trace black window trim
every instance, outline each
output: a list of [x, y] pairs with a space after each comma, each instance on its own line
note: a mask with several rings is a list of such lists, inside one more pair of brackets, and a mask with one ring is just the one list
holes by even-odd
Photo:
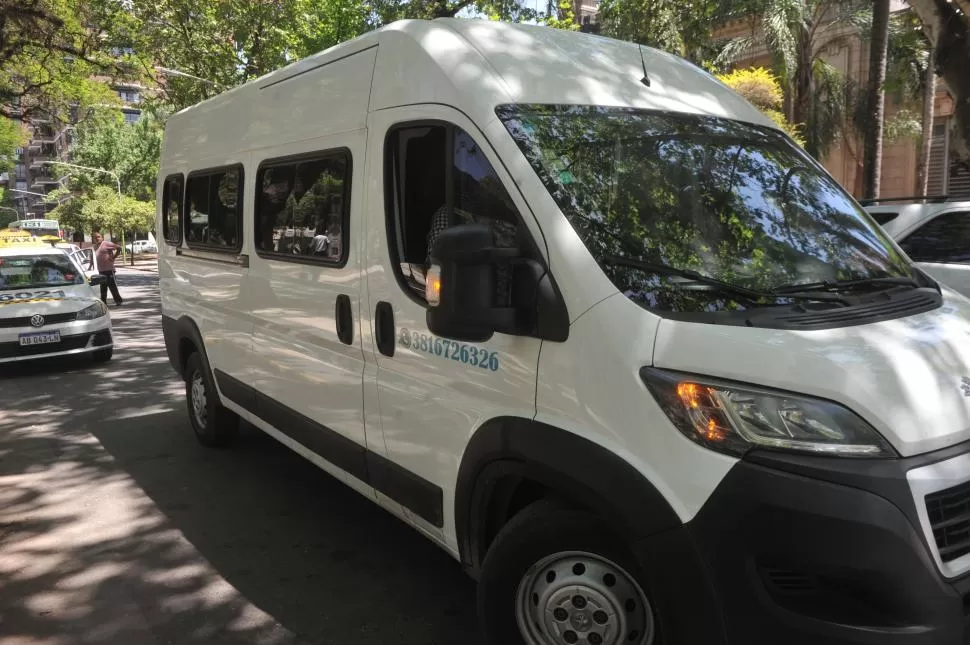
[[[184, 237], [184, 206], [187, 181], [183, 172], [178, 172], [169, 174], [164, 178], [163, 183], [162, 216], [162, 236], [167, 245], [181, 248]], [[181, 192], [179, 204], [178, 223], [178, 240], [173, 240], [168, 237], [168, 206], [170, 198], [168, 190], [168, 182], [176, 177], [181, 183]]]
[[[386, 129], [383, 150], [383, 182], [386, 244], [393, 274], [398, 285], [408, 298], [425, 309], [429, 308], [426, 299], [416, 293], [414, 287], [410, 285], [401, 270], [401, 260], [397, 230], [398, 213], [397, 208], [398, 195], [395, 175], [396, 167], [390, 163], [395, 144], [394, 135], [402, 130], [425, 127], [446, 127], [446, 145], [452, 147], [454, 128], [460, 129], [466, 132], [482, 149], [486, 146], [495, 154], [494, 147], [484, 134], [476, 128], [474, 133], [451, 121], [437, 118], [427, 118], [396, 122]], [[516, 205], [517, 224], [519, 247], [528, 249], [527, 254], [546, 266], [544, 258], [535, 241], [520, 209]], [[454, 207], [453, 187], [450, 182], [446, 182], [446, 205], [450, 208]], [[513, 194], [504, 180], [500, 182], [511, 199]], [[494, 172], [498, 175], [497, 167], [485, 156]], [[496, 154], [500, 166], [505, 167], [500, 155]], [[445, 161], [450, 165], [453, 161]]]
[[[350, 247], [350, 223], [353, 180], [353, 154], [349, 147], [341, 146], [335, 148], [296, 154], [262, 160], [257, 168], [254, 190], [253, 248], [259, 258], [269, 261], [277, 261], [339, 269], [345, 267], [349, 261]], [[341, 256], [338, 261], [312, 256], [302, 256], [272, 251], [266, 251], [259, 248], [259, 204], [258, 193], [260, 189], [262, 173], [265, 169], [293, 163], [327, 159], [341, 156], [347, 160], [347, 170], [344, 185], [344, 208], [341, 218]]]
[[959, 208], [938, 212], [931, 217], [917, 224], [904, 236], [897, 241], [897, 245], [903, 250], [906, 255], [913, 263], [970, 265], [970, 260], [962, 262], [950, 261], [934, 261], [922, 260], [913, 258], [910, 254], [903, 246], [911, 237], [939, 219], [948, 215], [964, 215], [970, 219], [970, 210], [966, 210]]
[[[185, 242], [185, 246], [189, 249], [208, 252], [235, 255], [240, 253], [244, 245], [244, 203], [245, 169], [242, 161], [232, 164], [195, 170], [188, 173], [183, 188], [183, 192], [186, 196], [188, 192], [188, 183], [191, 179], [205, 176], [209, 176], [230, 171], [237, 168], [239, 173], [238, 186], [238, 200], [236, 212], [238, 237], [237, 244], [232, 247], [210, 244], [189, 242], [187, 234], [183, 235]], [[190, 222], [187, 221], [190, 215], [183, 198], [182, 215], [182, 220], [183, 231], [187, 232]]]

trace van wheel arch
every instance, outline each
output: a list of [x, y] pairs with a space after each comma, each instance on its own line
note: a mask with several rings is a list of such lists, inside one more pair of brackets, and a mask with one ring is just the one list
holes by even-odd
[[177, 340], [175, 356], [170, 357], [177, 372], [180, 376], [184, 375], [185, 370], [188, 360], [192, 353], [199, 352], [206, 370], [211, 371], [201, 332], [194, 320], [187, 316], [182, 316], [175, 321], [174, 326], [175, 335]]
[[458, 543], [462, 561], [469, 573], [476, 578], [491, 542], [507, 521], [531, 503], [546, 498], [557, 499], [571, 506], [587, 510], [603, 518], [612, 530], [622, 537], [633, 541], [683, 524], [668, 502], [646, 478], [625, 460], [601, 446], [574, 433], [543, 423], [519, 417], [500, 417], [485, 423], [474, 434], [463, 455], [456, 487], [455, 520]]

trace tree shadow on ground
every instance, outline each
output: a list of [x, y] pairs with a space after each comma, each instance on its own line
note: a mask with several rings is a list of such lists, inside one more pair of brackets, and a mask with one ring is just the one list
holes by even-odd
[[125, 275], [119, 281], [127, 303], [112, 313], [117, 335], [116, 359], [99, 366], [83, 360], [39, 362], [0, 371], [0, 645], [31, 643], [189, 644], [194, 643], [472, 644], [480, 642], [474, 608], [474, 586], [454, 561], [401, 522], [254, 428], [245, 425], [234, 449], [209, 451], [194, 441], [185, 408], [184, 387], [169, 367], [161, 338], [155, 276]]

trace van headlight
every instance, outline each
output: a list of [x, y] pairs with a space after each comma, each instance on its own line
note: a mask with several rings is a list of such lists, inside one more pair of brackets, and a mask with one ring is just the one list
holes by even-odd
[[834, 456], [877, 458], [895, 457], [896, 453], [872, 426], [846, 407], [830, 401], [751, 386], [742, 386], [644, 367], [640, 373], [646, 385], [675, 426], [690, 439], [710, 449], [736, 456], [757, 447]]
[[87, 320], [92, 320], [103, 316], [107, 314], [107, 307], [101, 302], [99, 301], [79, 311], [77, 314], [76, 320], [82, 321]]

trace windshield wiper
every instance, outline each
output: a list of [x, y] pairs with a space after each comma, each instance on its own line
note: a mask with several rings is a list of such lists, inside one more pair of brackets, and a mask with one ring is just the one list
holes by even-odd
[[772, 289], [772, 293], [788, 295], [793, 292], [832, 291], [849, 288], [872, 286], [910, 286], [918, 289], [921, 285], [913, 278], [885, 276], [846, 280], [827, 280], [797, 284], [783, 285]]
[[663, 264], [621, 256], [606, 256], [602, 261], [606, 264], [617, 266], [627, 266], [670, 276], [679, 276], [714, 287], [720, 292], [733, 295], [754, 302], [762, 300], [777, 300], [781, 298], [816, 301], [837, 302], [847, 305], [851, 304], [839, 295], [822, 293], [800, 293], [794, 290], [790, 292], [780, 293], [776, 291], [766, 292], [755, 290], [725, 282], [689, 269], [682, 269]]

